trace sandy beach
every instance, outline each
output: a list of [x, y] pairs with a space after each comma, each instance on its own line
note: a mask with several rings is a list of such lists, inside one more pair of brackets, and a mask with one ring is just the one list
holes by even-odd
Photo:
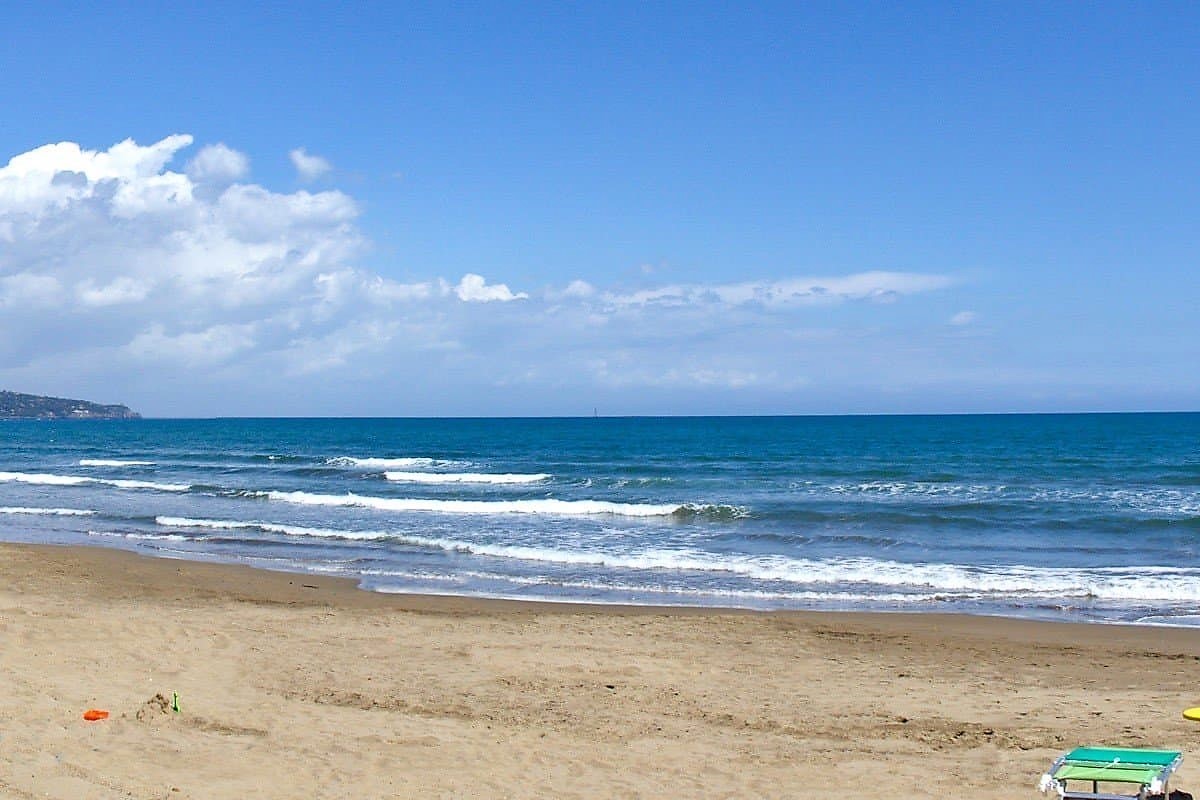
[[[480, 797], [494, 798], [781, 797], [1034, 797], [1037, 778], [1056, 753], [1080, 743], [1169, 747], [1200, 759], [1200, 727], [1180, 719], [1181, 708], [1200, 703], [1200, 631], [1035, 622], [949, 615], [721, 612], [516, 603], [367, 593], [342, 580], [149, 558], [103, 549], [2, 545], [0, 557], [0, 795], [8, 798], [205, 798]], [[1185, 761], [1173, 788], [1195, 793], [1195, 764]], [[109, 710], [110, 719], [87, 723], [81, 716], [89, 707]], [[166, 708], [178, 692], [180, 713]]]

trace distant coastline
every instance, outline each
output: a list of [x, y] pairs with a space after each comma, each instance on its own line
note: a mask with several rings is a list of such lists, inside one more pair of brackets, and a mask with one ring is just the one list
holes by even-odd
[[107, 405], [80, 400], [25, 394], [8, 391], [0, 391], [0, 419], [140, 419], [141, 415], [124, 405], [115, 404]]

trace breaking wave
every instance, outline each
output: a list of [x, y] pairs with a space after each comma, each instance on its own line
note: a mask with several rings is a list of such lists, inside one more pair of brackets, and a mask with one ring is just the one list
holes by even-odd
[[390, 469], [401, 469], [409, 467], [429, 467], [461, 465], [467, 463], [462, 461], [438, 459], [426, 457], [401, 457], [391, 458], [339, 456], [327, 459], [324, 463], [330, 466], [385, 470]]
[[552, 499], [497, 501], [433, 499], [423, 498], [388, 498], [358, 495], [351, 493], [339, 495], [318, 494], [299, 491], [270, 491], [251, 493], [272, 500], [312, 506], [359, 507], [387, 511], [411, 511], [465, 514], [511, 514], [596, 515], [601, 514], [636, 517], [652, 517], [667, 516], [687, 511], [688, 506], [681, 504], [637, 504], [590, 500], [571, 501]]
[[88, 535], [93, 536], [134, 540], [168, 541], [183, 542], [188, 541], [188, 537], [175, 534], [153, 534], [130, 532], [97, 531], [88, 530]]
[[388, 481], [430, 484], [477, 483], [482, 484], [529, 484], [547, 480], [553, 476], [545, 473], [528, 474], [508, 473], [503, 474], [481, 473], [450, 473], [388, 471], [383, 474]]
[[250, 522], [200, 519], [160, 516], [155, 518], [156, 524], [166, 527], [179, 528], [196, 528], [220, 530], [256, 530], [287, 535], [337, 539], [360, 539], [365, 540], [389, 538], [390, 534], [382, 532], [361, 532], [307, 527], [261, 522]]
[[[663, 573], [726, 573], [768, 584], [785, 584], [802, 589], [761, 590], [764, 598], [786, 599], [790, 594], [819, 592], [832, 599], [854, 597], [919, 599], [1072, 598], [1130, 601], [1188, 601], [1200, 595], [1200, 570], [1174, 567], [1048, 568], [1021, 565], [1003, 566], [969, 566], [939, 563], [909, 563], [868, 558], [806, 559], [775, 555], [720, 554], [692, 549], [651, 549], [623, 554], [589, 550], [479, 542], [378, 531], [350, 531], [256, 522], [160, 517], [155, 522], [163, 527], [223, 530], [256, 530], [293, 536], [356, 540], [386, 540], [418, 547], [454, 553], [566, 566], [590, 566]], [[647, 590], [654, 587], [630, 584], [625, 588]], [[695, 588], [702, 595], [712, 590]]]
[[69, 486], [91, 484], [107, 485], [125, 489], [145, 489], [170, 492], [185, 492], [190, 490], [191, 486], [186, 484], [160, 483], [147, 481], [99, 478], [88, 476], [76, 476], [40, 473], [0, 472], [0, 482], [16, 482], [34, 484]]

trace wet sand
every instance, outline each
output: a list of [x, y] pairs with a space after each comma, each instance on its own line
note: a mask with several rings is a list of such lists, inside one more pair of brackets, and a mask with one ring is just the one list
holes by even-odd
[[[505, 602], [367, 593], [343, 580], [143, 557], [111, 550], [0, 544], [0, 796], [7, 798], [451, 798], [1034, 797], [1038, 776], [1060, 751], [1086, 743], [1183, 749], [1186, 761], [1172, 788], [1200, 791], [1200, 725], [1180, 718], [1182, 708], [1200, 704], [1200, 630], [1068, 624], [935, 614], [770, 613]], [[111, 711], [108, 720], [85, 723], [81, 714], [90, 707]], [[180, 714], [168, 709], [174, 691], [180, 696]]]

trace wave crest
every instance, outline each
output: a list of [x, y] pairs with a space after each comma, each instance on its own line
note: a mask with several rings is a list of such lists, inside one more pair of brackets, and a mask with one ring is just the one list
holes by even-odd
[[[910, 563], [870, 558], [805, 559], [779, 555], [723, 554], [691, 549], [649, 549], [621, 554], [594, 550], [483, 542], [409, 535], [395, 532], [338, 530], [259, 522], [198, 519], [158, 516], [156, 524], [171, 528], [202, 528], [218, 530], [255, 530], [286, 535], [351, 540], [387, 540], [416, 547], [461, 554], [576, 567], [589, 566], [659, 573], [728, 573], [760, 583], [754, 590], [770, 598], [785, 598], [794, 593], [821, 593], [831, 599], [864, 599], [910, 603], [927, 601], [1052, 598], [1083, 598], [1130, 602], [1190, 602], [1200, 594], [1200, 570], [1174, 567], [1048, 568], [1024, 565], [977, 566], [943, 563]], [[710, 593], [708, 588], [688, 587], [701, 594]]]
[[606, 514], [620, 516], [644, 517], [671, 516], [685, 507], [679, 504], [634, 504], [592, 500], [573, 501], [549, 499], [497, 501], [460, 500], [417, 498], [388, 498], [358, 495], [351, 493], [340, 495], [317, 494], [299, 491], [271, 491], [251, 493], [272, 500], [304, 505], [343, 507], [360, 507], [388, 511], [408, 511], [462, 514], [498, 514], [515, 513], [565, 515], [569, 516]]
[[427, 457], [397, 457], [391, 458], [338, 456], [326, 459], [325, 464], [331, 466], [384, 470], [391, 469], [402, 469], [408, 467], [429, 467], [461, 465], [467, 463], [462, 461], [438, 459]]
[[509, 484], [524, 484], [535, 483], [547, 480], [553, 476], [545, 473], [528, 474], [514, 473], [447, 473], [386, 471], [384, 475], [388, 481], [427, 484], [442, 484], [471, 483], [504, 485]]
[[359, 531], [352, 531], [306, 527], [263, 522], [253, 522], [184, 518], [180, 517], [157, 516], [154, 521], [161, 526], [175, 528], [198, 528], [220, 530], [257, 530], [294, 536], [302, 536], [337, 539], [352, 539], [367, 540], [388, 538], [392, 535], [385, 532]]
[[751, 515], [750, 510], [744, 507], [725, 504], [702, 504], [688, 503], [682, 505], [674, 512], [673, 516], [683, 519], [698, 517], [715, 521], [729, 521], [749, 518]]
[[192, 486], [185, 484], [173, 484], [134, 480], [96, 478], [88, 476], [75, 476], [40, 473], [0, 472], [0, 482], [16, 482], [33, 484], [66, 486], [71, 485], [98, 484], [112, 486], [125, 489], [146, 489], [170, 492], [188, 492]]

